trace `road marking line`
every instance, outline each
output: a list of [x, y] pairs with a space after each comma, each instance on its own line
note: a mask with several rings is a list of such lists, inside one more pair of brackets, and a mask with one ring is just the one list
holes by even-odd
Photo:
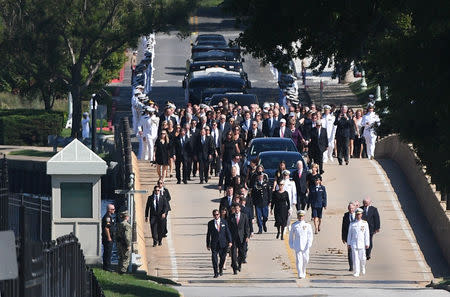
[[178, 280], [178, 272], [177, 263], [176, 259], [174, 246], [172, 238], [173, 234], [171, 226], [171, 216], [167, 216], [167, 228], [168, 233], [167, 240], [171, 265], [172, 279], [173, 281], [177, 282]]
[[385, 187], [394, 209], [400, 222], [400, 225], [412, 248], [414, 252], [417, 261], [419, 265], [422, 270], [424, 280], [429, 280], [433, 279], [433, 277], [428, 270], [419, 251], [418, 245], [411, 232], [410, 228], [407, 227], [407, 225], [404, 213], [400, 210], [401, 206], [397, 198], [392, 194], [393, 190], [389, 185], [385, 175], [381, 169], [379, 164], [375, 160], [370, 160], [370, 162], [375, 168]]
[[166, 80], [155, 80], [155, 83], [167, 83], [170, 81]]

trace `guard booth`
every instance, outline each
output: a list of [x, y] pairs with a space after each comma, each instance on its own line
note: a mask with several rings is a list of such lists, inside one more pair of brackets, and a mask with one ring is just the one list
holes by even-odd
[[107, 166], [106, 162], [87, 147], [79, 141], [75, 139], [47, 162], [47, 174], [51, 175], [52, 195], [52, 226], [51, 228], [52, 240], [64, 235], [72, 233], [78, 238], [84, 253], [87, 264], [101, 263], [101, 176], [106, 174]]

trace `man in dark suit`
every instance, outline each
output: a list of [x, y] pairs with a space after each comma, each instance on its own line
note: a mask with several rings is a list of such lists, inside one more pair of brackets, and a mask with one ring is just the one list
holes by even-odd
[[286, 127], [286, 121], [283, 117], [279, 122], [279, 127], [278, 127], [275, 129], [273, 137], [287, 138], [291, 138], [292, 137], [292, 133], [291, 130]]
[[177, 185], [181, 183], [181, 164], [183, 164], [182, 180], [184, 184], [186, 184], [190, 174], [191, 164], [192, 148], [190, 143], [191, 139], [186, 134], [187, 130], [183, 127], [181, 130], [180, 134], [175, 140], [175, 157], [176, 155], [175, 164], [175, 168], [177, 181]]
[[249, 111], [246, 111], [244, 114], [244, 118], [242, 122], [241, 121], [241, 126], [242, 130], [246, 132], [252, 128], [252, 122], [251, 115]]
[[246, 146], [248, 147], [252, 139], [264, 137], [263, 133], [258, 129], [258, 125], [257, 121], [252, 121], [251, 128], [247, 131]]
[[336, 117], [334, 125], [336, 126], [336, 132], [335, 139], [336, 139], [338, 159], [339, 165], [342, 165], [342, 160], [344, 160], [347, 166], [349, 162], [349, 143], [351, 127], [354, 123], [347, 115], [347, 110], [348, 110], [347, 106], [342, 106], [340, 113]]
[[171, 196], [169, 190], [165, 187], [164, 182], [162, 179], [158, 180], [157, 185], [160, 189], [160, 193], [162, 197], [163, 195], [167, 203], [167, 208], [166, 217], [164, 221], [163, 230], [163, 237], [167, 237], [167, 232], [168, 234], [167, 227], [167, 219], [168, 215], [171, 210], [170, 202], [171, 200]]
[[371, 251], [373, 247], [373, 236], [374, 234], [379, 232], [380, 230], [380, 219], [379, 214], [377, 208], [371, 205], [372, 204], [371, 199], [368, 197], [363, 200], [364, 209], [363, 207], [363, 211], [364, 210], [362, 218], [363, 220], [367, 221], [368, 225], [369, 225], [370, 241], [370, 245], [368, 249], [366, 249], [366, 258], [368, 261], [371, 257]]
[[[247, 216], [249, 225], [249, 235], [253, 234], [253, 222], [254, 216], [253, 207], [252, 203], [247, 203], [252, 201], [250, 197], [244, 197], [244, 195], [241, 195], [240, 199], [241, 207], [241, 213], [245, 214]], [[243, 258], [242, 263], [247, 263], [246, 258], [247, 256], [248, 246], [247, 242], [244, 242], [243, 251]], [[245, 191], [245, 188], [241, 189]]]
[[197, 159], [199, 163], [199, 170], [200, 184], [203, 184], [204, 180], [207, 184], [208, 180], [209, 168], [209, 164], [212, 159], [212, 156], [214, 152], [213, 143], [211, 137], [206, 135], [206, 130], [201, 128], [199, 137], [197, 139], [196, 149], [195, 150], [197, 155]]
[[232, 186], [228, 186], [226, 189], [226, 196], [220, 199], [219, 210], [226, 208], [229, 215], [231, 212], [231, 208], [233, 201], [233, 191], [234, 191]]
[[200, 134], [200, 130], [197, 127], [197, 123], [199, 122], [193, 119], [191, 122], [191, 126], [190, 133], [191, 140], [192, 158], [192, 176], [195, 177], [198, 169], [198, 163], [197, 154], [195, 153], [197, 146], [197, 142]]
[[306, 206], [307, 197], [306, 192], [307, 194], [307, 187], [306, 180], [307, 172], [304, 168], [303, 165], [303, 161], [299, 160], [296, 165], [297, 165], [297, 169], [293, 172], [292, 177], [293, 181], [295, 182], [297, 195], [297, 205], [296, 203], [297, 210], [304, 210]]
[[[221, 220], [219, 210], [215, 209], [214, 208], [213, 212], [213, 220], [208, 222], [208, 226], [206, 240], [206, 245], [208, 250], [211, 250], [212, 254], [212, 261], [214, 272], [214, 278], [216, 278], [220, 275], [221, 277], [223, 273], [223, 268], [226, 257], [227, 249], [232, 246], [232, 239], [230, 231], [226, 220]], [[218, 255], [220, 259], [219, 266], [218, 264]]]
[[245, 247], [245, 243], [247, 243], [250, 236], [250, 232], [248, 220], [247, 216], [243, 213], [241, 213], [241, 208], [239, 204], [236, 203], [232, 206], [236, 212], [230, 216], [229, 220], [229, 224], [232, 237], [232, 245], [231, 250], [232, 262], [233, 274], [237, 274], [237, 270], [241, 271], [241, 265], [244, 259]]
[[176, 117], [172, 116], [172, 108], [170, 105], [166, 105], [164, 111], [164, 113], [160, 115], [160, 118], [158, 130], [158, 136], [161, 130], [163, 121], [168, 121], [166, 122], [172, 121], [173, 125], [173, 127], [176, 127], [177, 125]]
[[227, 132], [231, 130], [232, 128], [229, 122], [227, 122], [227, 120], [226, 115], [222, 114], [223, 115], [220, 115], [219, 123], [218, 124], [218, 128], [222, 136], [222, 139], [223, 141], [226, 136]]
[[164, 196], [160, 194], [160, 187], [156, 186], [155, 185], [154, 190], [152, 195], [148, 197], [146, 205], [145, 214], [145, 220], [147, 223], [150, 216], [150, 227], [152, 235], [153, 241], [153, 246], [154, 248], [158, 242], [158, 245], [162, 245], [162, 241], [165, 221], [168, 207], [167, 206], [167, 202]]
[[328, 142], [327, 129], [323, 128], [320, 120], [317, 120], [315, 129], [312, 130], [311, 135], [311, 139], [308, 148], [308, 153], [310, 161], [318, 164], [319, 168], [320, 174], [324, 174], [323, 167], [323, 152], [327, 151], [328, 146]]
[[347, 241], [348, 233], [350, 224], [356, 221], [355, 206], [351, 201], [348, 205], [348, 212], [345, 213], [342, 220], [342, 226], [341, 235], [342, 241], [347, 247], [348, 253], [348, 257], [349, 271], [353, 271], [353, 267], [352, 254], [351, 248], [348, 246]]
[[262, 131], [265, 137], [273, 137], [275, 129], [279, 126], [279, 124], [278, 120], [274, 118], [272, 110], [269, 110], [269, 117], [263, 121], [263, 126]]

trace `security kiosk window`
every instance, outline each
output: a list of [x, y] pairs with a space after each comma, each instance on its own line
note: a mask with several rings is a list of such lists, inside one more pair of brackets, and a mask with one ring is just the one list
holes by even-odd
[[61, 183], [61, 218], [92, 218], [92, 183]]

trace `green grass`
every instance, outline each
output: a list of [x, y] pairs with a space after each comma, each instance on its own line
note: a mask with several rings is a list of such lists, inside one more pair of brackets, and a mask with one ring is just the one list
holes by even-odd
[[[0, 95], [0, 109], [44, 109], [44, 102], [37, 99], [30, 99], [26, 98], [6, 92], [2, 92]], [[56, 100], [53, 107], [53, 110], [64, 111], [68, 111], [68, 102], [66, 98], [62, 100]]]
[[197, 6], [201, 8], [216, 7], [224, 1], [222, 0], [198, 0], [197, 2]]
[[42, 151], [40, 151], [32, 149], [22, 149], [24, 150], [19, 150], [10, 152], [9, 155], [32, 156], [35, 157], [52, 157], [56, 154], [54, 152]]
[[367, 89], [365, 90], [361, 90], [361, 80], [358, 80], [349, 84], [349, 87], [352, 92], [356, 95], [360, 104], [364, 104], [368, 102], [369, 100], [369, 94], [373, 94], [375, 97], [376, 91], [376, 86], [377, 86], [376, 82], [368, 79], [366, 79], [367, 85]]
[[[180, 296], [177, 290], [171, 287], [164, 285], [164, 283], [170, 283], [170, 280], [158, 278], [150, 277], [144, 274], [126, 274], [120, 275], [116, 273], [107, 272], [99, 268], [94, 268], [93, 270], [104, 292], [106, 297], [147, 297], [151, 296], [166, 297], [176, 297]], [[159, 281], [159, 283], [155, 283], [155, 281]]]
[[[69, 129], [63, 128], [60, 136], [65, 137], [63, 138], [70, 137], [71, 135], [71, 129]], [[97, 135], [102, 134], [107, 135], [111, 135], [115, 134], [113, 132], [106, 129], [104, 125], [103, 130], [101, 133], [98, 130]]]

